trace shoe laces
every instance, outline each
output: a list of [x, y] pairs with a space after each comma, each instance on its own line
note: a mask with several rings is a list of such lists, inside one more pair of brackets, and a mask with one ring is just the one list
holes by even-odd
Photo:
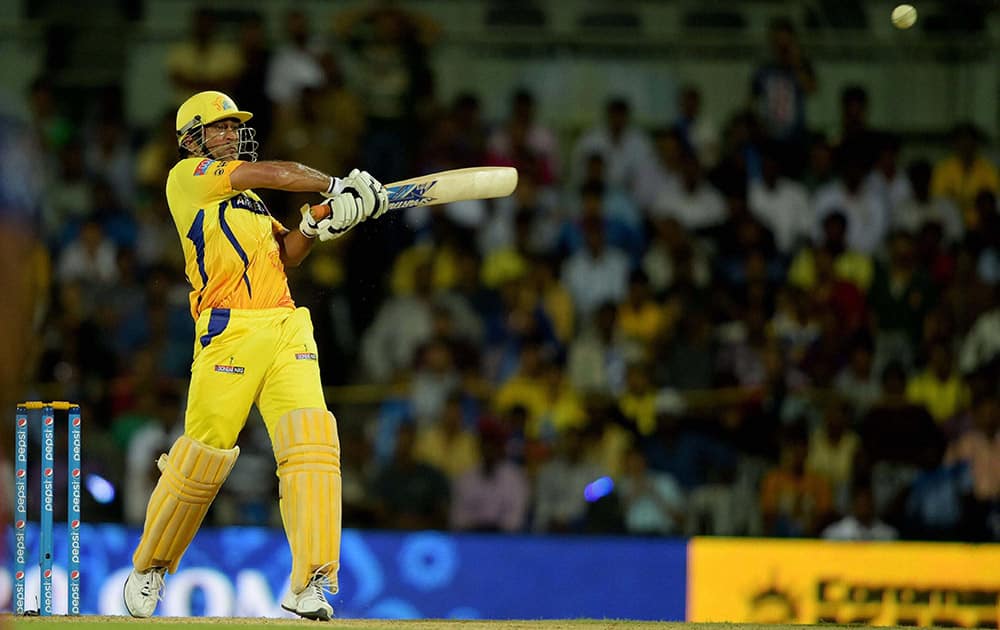
[[325, 600], [325, 594], [335, 595], [338, 591], [331, 584], [330, 580], [324, 571], [332, 564], [328, 562], [322, 565], [315, 570], [307, 588], [311, 588], [318, 597]]
[[165, 569], [159, 568], [154, 568], [147, 573], [140, 592], [145, 597], [150, 597], [154, 596], [158, 601], [162, 599], [162, 589], [164, 585], [164, 575]]

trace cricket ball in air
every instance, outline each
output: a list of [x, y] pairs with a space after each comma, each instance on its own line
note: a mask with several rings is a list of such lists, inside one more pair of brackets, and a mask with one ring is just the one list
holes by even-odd
[[909, 4], [900, 4], [895, 7], [891, 14], [891, 21], [894, 26], [899, 29], [908, 29], [916, 23], [918, 15], [915, 7]]

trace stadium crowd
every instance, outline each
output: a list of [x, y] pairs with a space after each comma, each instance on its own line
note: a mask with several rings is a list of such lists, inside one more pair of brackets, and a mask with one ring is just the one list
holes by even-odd
[[[676, 118], [635, 123], [628, 100], [610, 94], [594, 126], [569, 135], [541, 121], [532, 91], [514, 86], [505, 118], [485, 121], [476, 93], [441, 102], [429, 60], [437, 25], [395, 8], [340, 15], [332, 33], [318, 33], [302, 13], [289, 12], [280, 42], [268, 42], [264, 20], [250, 17], [229, 41], [208, 10], [195, 12], [189, 39], [172, 45], [166, 61], [178, 102], [197, 89], [220, 89], [252, 112], [263, 159], [292, 159], [341, 176], [358, 165], [387, 183], [425, 172], [485, 164], [517, 166], [520, 185], [510, 198], [400, 211], [315, 249], [302, 267], [289, 273], [294, 299], [312, 310], [324, 379], [341, 427], [345, 526], [519, 532], [752, 535], [876, 539], [1000, 540], [1000, 216], [997, 209], [998, 171], [984, 136], [973, 124], [954, 124], [947, 153], [935, 161], [912, 153], [897, 135], [870, 127], [865, 86], [843, 87], [840, 129], [824, 134], [811, 129], [804, 105], [820, 81], [787, 21], [772, 24], [767, 59], [759, 65], [742, 105], [722, 125], [706, 118], [696, 84], [679, 91]], [[173, 108], [151, 130], [124, 125], [121, 90], [110, 90], [82, 115], [66, 115], [63, 96], [43, 75], [30, 88], [31, 125], [43, 150], [47, 193], [41, 231], [50, 255], [33, 265], [51, 297], [37, 320], [42, 342], [32, 362], [37, 396], [84, 402], [86, 475], [109, 480], [118, 493], [86, 506], [88, 518], [140, 523], [157, 470], [154, 462], [181, 430], [193, 336], [180, 248], [162, 188], [177, 154]], [[243, 454], [208, 519], [215, 524], [278, 524], [274, 463], [262, 423], [251, 417], [240, 443]], [[273, 215], [293, 227], [302, 197], [263, 193]]]

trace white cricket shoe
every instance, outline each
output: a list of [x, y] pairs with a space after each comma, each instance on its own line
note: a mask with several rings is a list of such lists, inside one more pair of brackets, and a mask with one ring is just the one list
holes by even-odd
[[161, 597], [161, 591], [164, 585], [164, 576], [166, 568], [155, 567], [145, 572], [139, 572], [133, 569], [126, 580], [123, 593], [125, 606], [131, 616], [139, 618], [147, 618], [152, 616]]
[[283, 599], [281, 605], [283, 609], [307, 619], [329, 621], [333, 616], [333, 609], [325, 597], [325, 587], [327, 582], [325, 576], [315, 575], [303, 591], [297, 594], [290, 591]]

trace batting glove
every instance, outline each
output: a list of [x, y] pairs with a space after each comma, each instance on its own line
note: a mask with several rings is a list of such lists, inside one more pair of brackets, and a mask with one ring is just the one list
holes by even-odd
[[327, 241], [335, 239], [341, 236], [353, 227], [364, 220], [364, 215], [359, 199], [347, 192], [336, 197], [326, 199], [322, 203], [315, 206], [304, 205], [300, 210], [303, 216], [300, 226], [300, 230], [307, 238], [317, 238], [321, 241]]
[[366, 171], [355, 169], [343, 180], [344, 189], [343, 194], [355, 194], [361, 199], [364, 210], [365, 219], [377, 219], [387, 211], [389, 207], [387, 191], [383, 185]]

